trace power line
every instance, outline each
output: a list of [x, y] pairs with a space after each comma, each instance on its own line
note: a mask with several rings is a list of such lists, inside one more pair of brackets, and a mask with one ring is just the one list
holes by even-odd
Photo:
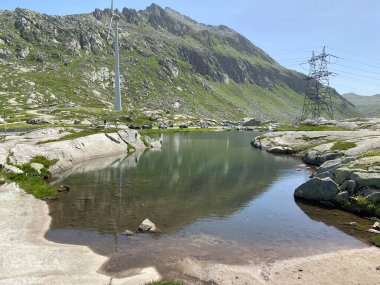
[[368, 73], [380, 75], [380, 73], [378, 72], [369, 71], [364, 69], [358, 68], [351, 66], [341, 64], [337, 63], [336, 65], [349, 68], [356, 70], [361, 71]]

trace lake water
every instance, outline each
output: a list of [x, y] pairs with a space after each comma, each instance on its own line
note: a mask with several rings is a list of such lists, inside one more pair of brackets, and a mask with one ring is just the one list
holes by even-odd
[[[57, 183], [67, 185], [72, 189], [59, 200], [50, 203], [51, 227], [45, 237], [56, 242], [86, 245], [96, 252], [110, 257], [103, 270], [115, 274], [130, 269], [155, 265], [163, 275], [169, 277], [181, 276], [175, 264], [184, 258], [229, 264], [241, 264], [271, 262], [276, 260], [343, 249], [367, 247], [369, 237], [366, 231], [372, 222], [344, 212], [296, 202], [293, 197], [294, 189], [309, 178], [310, 172], [300, 165], [302, 161], [288, 156], [277, 156], [252, 148], [249, 143], [257, 133], [249, 132], [214, 132], [210, 133], [182, 133], [162, 135], [163, 143], [162, 150], [112, 157], [86, 162], [63, 174]], [[137, 234], [133, 236], [121, 235], [124, 230], [136, 231], [140, 223], [147, 218], [154, 222], [161, 232], [157, 234]], [[348, 224], [354, 221], [359, 224], [354, 227]]]

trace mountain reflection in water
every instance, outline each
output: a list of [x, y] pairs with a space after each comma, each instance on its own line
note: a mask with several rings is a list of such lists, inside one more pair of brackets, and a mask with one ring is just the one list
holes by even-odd
[[[46, 237], [52, 241], [87, 245], [97, 252], [111, 257], [103, 269], [109, 272], [117, 273], [132, 268], [155, 265], [165, 276], [176, 277], [176, 262], [187, 257], [215, 262], [233, 264], [253, 262], [269, 262], [278, 259], [326, 252], [339, 249], [365, 247], [364, 243], [352, 236], [332, 220], [325, 223], [323, 215], [314, 216], [317, 208], [301, 204], [297, 205], [293, 198], [294, 189], [308, 179], [309, 173], [304, 169], [296, 169], [300, 161], [288, 156], [277, 156], [252, 148], [249, 144], [252, 138], [259, 134], [250, 132], [219, 132], [215, 133], [189, 133], [167, 134], [163, 135], [163, 147], [161, 151], [151, 151], [90, 161], [78, 166], [63, 174], [57, 183], [68, 185], [72, 189], [59, 200], [50, 203], [51, 227]], [[151, 219], [162, 233], [158, 234], [137, 234], [131, 237], [120, 234], [126, 230], [136, 231], [140, 223], [147, 218]], [[349, 223], [354, 216], [344, 217]]]

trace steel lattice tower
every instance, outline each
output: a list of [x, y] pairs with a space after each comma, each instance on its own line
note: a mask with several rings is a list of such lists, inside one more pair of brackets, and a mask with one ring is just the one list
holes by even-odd
[[306, 78], [307, 84], [305, 95], [304, 102], [301, 119], [304, 120], [309, 117], [313, 118], [317, 118], [322, 116], [322, 114], [325, 114], [332, 119], [334, 118], [333, 109], [331, 95], [331, 90], [329, 84], [329, 76], [336, 74], [328, 71], [328, 65], [330, 62], [330, 58], [335, 56], [326, 53], [324, 46], [322, 53], [318, 55], [315, 55], [314, 50], [311, 58], [308, 62], [310, 66], [309, 76]]

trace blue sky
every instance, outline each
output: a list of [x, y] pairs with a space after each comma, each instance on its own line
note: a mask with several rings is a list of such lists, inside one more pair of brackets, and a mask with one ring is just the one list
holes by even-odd
[[[222, 24], [230, 27], [242, 34], [286, 67], [297, 70], [304, 73], [308, 73], [308, 65], [304, 64], [311, 55], [312, 50], [321, 51], [322, 46], [326, 46], [328, 52], [340, 58], [330, 66], [331, 71], [338, 73], [331, 81], [331, 85], [337, 89], [340, 93], [353, 92], [364, 95], [380, 94], [380, 0], [309, 0], [305, 1], [295, 0], [171, 0], [157, 0], [153, 2], [163, 7], [170, 7], [190, 17], [199, 22], [216, 25]], [[109, 6], [110, 1], [105, 0], [1, 0], [0, 9], [12, 10], [17, 7], [27, 8], [49, 14], [63, 15], [77, 13], [90, 12], [97, 8], [105, 8]], [[115, 0], [115, 6], [119, 8], [126, 7], [138, 9], [143, 9], [153, 1], [140, 0]]]

